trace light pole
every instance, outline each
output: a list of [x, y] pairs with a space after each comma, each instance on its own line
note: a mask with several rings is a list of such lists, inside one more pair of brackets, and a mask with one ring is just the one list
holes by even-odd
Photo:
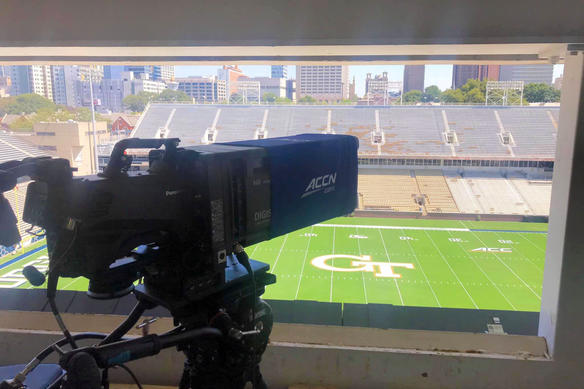
[[89, 76], [90, 96], [91, 103], [92, 123], [93, 140], [94, 156], [94, 160], [95, 174], [99, 173], [98, 161], [98, 157], [97, 152], [98, 154], [97, 139], [96, 131], [95, 114], [94, 100], [93, 89], [93, 84], [92, 80], [93, 76], [93, 65], [90, 65], [89, 68], [90, 72]]

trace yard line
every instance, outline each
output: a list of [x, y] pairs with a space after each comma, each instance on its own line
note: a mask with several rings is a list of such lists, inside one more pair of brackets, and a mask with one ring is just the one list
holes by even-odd
[[281, 247], [278, 254], [273, 267], [272, 270], [272, 272], [276, 272], [275, 271], [276, 266], [281, 254], [288, 237], [288, 234], [286, 234]]
[[522, 233], [519, 233], [518, 235], [525, 240], [535, 247], [535, 248], [544, 253], [545, 253], [545, 249], [542, 248], [537, 245], [529, 239], [526, 237], [524, 237]]
[[[543, 269], [530, 259], [529, 257], [518, 251], [518, 254], [525, 258], [530, 263], [541, 273], [543, 274]], [[497, 233], [495, 233], [497, 237], [502, 238], [500, 239], [504, 240], [504, 237], [503, 237]]]
[[67, 290], [68, 287], [80, 279], [78, 278], [74, 278], [72, 281], [62, 287], [61, 290]]
[[442, 231], [450, 231], [467, 232], [470, 230], [467, 228], [451, 228], [429, 227], [424, 227], [402, 226], [386, 226], [364, 225], [340, 224], [315, 224], [316, 227], [331, 227], [335, 228], [337, 227], [352, 228], [375, 229], [403, 230], [419, 230]]
[[[458, 242], [458, 244], [468, 257], [479, 269], [483, 274], [491, 283], [515, 311], [517, 310], [517, 309], [505, 295], [486, 273], [478, 264], [466, 250], [463, 246], [461, 242]], [[452, 236], [451, 232], [449, 234]]]
[[[494, 256], [517, 278], [541, 301], [541, 296], [534, 291], [524, 280], [520, 277], [503, 261], [502, 261], [496, 253], [493, 253]], [[481, 243], [482, 244], [486, 246], [486, 245], [479, 236], [475, 233], [471, 231], [471, 232]]]
[[[378, 229], [378, 231], [381, 237], [385, 252], [388, 262], [391, 262], [385, 243], [382, 233], [381, 234], [381, 229]], [[401, 291], [397, 282], [396, 278], [394, 278], [394, 280], [400, 299], [402, 307], [403, 305], [404, 307], [404, 302], [402, 296]]]
[[[331, 272], [331, 280], [330, 293], [329, 302], [332, 302], [333, 284], [334, 275], [334, 271], [332, 269]], [[336, 229], [334, 227], [333, 229], [333, 242], [332, 253], [334, 256], [335, 252], [335, 233]], [[334, 267], [334, 257], [333, 255], [332, 262], [332, 267]]]
[[299, 292], [301, 282], [306, 261], [309, 249], [311, 239], [314, 226], [311, 226], [311, 228], [307, 245], [305, 251], [304, 261], [303, 262], [299, 279], [297, 289], [295, 296], [295, 300], [297, 299]]
[[[368, 304], [367, 293], [364, 277], [364, 272], [361, 272], [363, 285], [364, 290], [365, 304]], [[358, 244], [358, 248], [359, 256], [361, 256], [360, 239], [356, 239]], [[356, 230], [356, 234], [359, 235], [359, 231], [357, 226]]]
[[448, 267], [455, 277], [460, 285], [464, 290], [476, 309], [480, 309], [468, 291], [464, 286], [459, 278], [452, 268], [451, 266], [442, 253], [431, 237], [426, 231], [425, 233], [428, 237], [433, 245], [440, 255], [441, 257], [447, 265]]
[[[437, 302], [439, 307], [442, 307], [433, 288], [432, 287], [426, 274], [424, 271], [420, 261], [418, 259], [417, 255], [414, 250], [409, 241], [410, 240], [406, 240], [407, 243], [416, 261], [416, 262], [420, 269], [427, 283], [430, 288], [432, 293], [435, 298], [436, 302]], [[405, 234], [405, 233], [402, 229], [402, 233]]]

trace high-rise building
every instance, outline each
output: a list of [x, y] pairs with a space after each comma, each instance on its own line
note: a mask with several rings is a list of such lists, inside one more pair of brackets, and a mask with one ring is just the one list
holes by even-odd
[[425, 65], [405, 65], [404, 69], [403, 88], [403, 92], [406, 93], [412, 90], [424, 91], [425, 71]]
[[365, 90], [366, 96], [373, 97], [378, 96], [382, 96], [386, 95], [388, 90], [389, 84], [388, 73], [383, 71], [382, 75], [377, 75], [374, 77], [371, 76], [371, 73], [367, 73], [366, 77]]
[[198, 103], [213, 102], [222, 102], [227, 99], [226, 90], [226, 84], [225, 80], [221, 80], [216, 77], [190, 77], [186, 78], [177, 78], [175, 82], [178, 82], [178, 90], [182, 91], [194, 99]]
[[237, 82], [239, 78], [245, 76], [242, 70], [236, 65], [225, 65], [220, 69], [218, 69], [217, 74], [219, 80], [225, 81], [227, 98], [229, 98], [232, 94], [237, 92]]
[[122, 78], [122, 74], [125, 70], [123, 65], [108, 65], [104, 66], [104, 79], [120, 79]]
[[290, 99], [292, 102], [296, 102], [297, 99], [296, 94], [296, 81], [294, 80], [286, 80], [286, 98]]
[[272, 65], [271, 68], [271, 77], [274, 78], [287, 78], [287, 66], [285, 65]]
[[553, 79], [553, 64], [537, 64], [535, 65], [502, 65], [499, 79], [502, 81], [524, 81], [525, 84], [534, 83], [543, 83], [551, 86]]
[[305, 96], [310, 96], [319, 101], [338, 101], [344, 99], [348, 99], [349, 95], [348, 66], [344, 65], [314, 65], [303, 66], [296, 66], [296, 80], [297, 100]]
[[457, 89], [464, 85], [469, 79], [474, 79], [482, 81], [487, 80], [498, 81], [500, 74], [500, 65], [453, 65], [453, 75], [452, 88]]
[[[141, 78], [139, 79], [148, 78], [155, 81], [171, 81], [174, 77], [174, 66], [168, 65], [128, 65], [124, 67], [124, 71], [129, 71], [134, 73], [135, 78]], [[147, 75], [146, 77], [140, 75], [142, 74]]]
[[[95, 85], [94, 90], [104, 77], [104, 66], [74, 65], [57, 65], [51, 67], [51, 72], [53, 88], [53, 100], [56, 104], [60, 104], [72, 107], [78, 107], [84, 105], [83, 94], [83, 89], [88, 89], [89, 85], [89, 77], [92, 76], [92, 81]], [[87, 103], [89, 105], [89, 97], [86, 97]], [[84, 88], [83, 85], [84, 83], [88, 85]]]
[[356, 83], [355, 76], [354, 76], [352, 81], [349, 85], [349, 99], [355, 99], [357, 98], [356, 93]]
[[17, 65], [13, 66], [9, 66], [9, 74], [12, 83], [10, 95], [17, 95], [29, 93], [34, 93], [51, 100], [53, 99], [53, 93], [51, 71], [51, 67], [48, 65]]
[[253, 77], [251, 78], [247, 78], [246, 81], [255, 81], [259, 82], [260, 86], [260, 93], [263, 100], [264, 94], [268, 93], [272, 93], [277, 97], [286, 98], [286, 79], [282, 78], [258, 77]]

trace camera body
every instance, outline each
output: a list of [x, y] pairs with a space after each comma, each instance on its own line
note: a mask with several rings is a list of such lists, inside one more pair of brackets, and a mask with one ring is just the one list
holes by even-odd
[[[90, 280], [89, 295], [99, 298], [118, 297], [132, 289], [134, 281], [143, 277], [173, 295], [200, 297], [224, 284], [226, 262], [236, 244], [248, 246], [330, 218], [351, 213], [357, 203], [357, 140], [352, 136], [307, 134], [291, 137], [177, 148], [178, 139], [149, 140], [129, 139], [118, 144], [103, 175], [67, 178], [66, 166], [58, 160], [43, 160], [45, 165], [28, 189], [23, 219], [27, 222], [45, 228], [51, 263], [61, 276], [70, 277], [84, 276]], [[131, 158], [125, 154], [125, 150], [163, 144], [166, 148], [152, 150], [149, 155], [149, 169], [145, 172], [127, 172]]]

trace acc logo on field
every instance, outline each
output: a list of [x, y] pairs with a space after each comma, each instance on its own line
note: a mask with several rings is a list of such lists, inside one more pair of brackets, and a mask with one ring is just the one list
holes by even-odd
[[496, 248], [480, 247], [482, 248], [477, 248], [470, 251], [475, 252], [481, 252], [500, 253], [510, 253], [512, 252], [511, 248]]
[[[376, 277], [391, 278], [401, 278], [401, 274], [397, 274], [393, 272], [393, 267], [401, 267], [409, 269], [414, 269], [414, 265], [410, 263], [380, 262], [372, 262], [371, 257], [366, 255], [360, 256], [337, 254], [333, 254], [316, 257], [311, 261], [312, 265], [320, 269], [325, 270], [343, 272], [356, 272], [361, 271], [372, 272]], [[351, 264], [352, 268], [341, 268], [330, 265], [327, 261], [333, 259], [339, 259], [341, 258], [352, 259]]]

